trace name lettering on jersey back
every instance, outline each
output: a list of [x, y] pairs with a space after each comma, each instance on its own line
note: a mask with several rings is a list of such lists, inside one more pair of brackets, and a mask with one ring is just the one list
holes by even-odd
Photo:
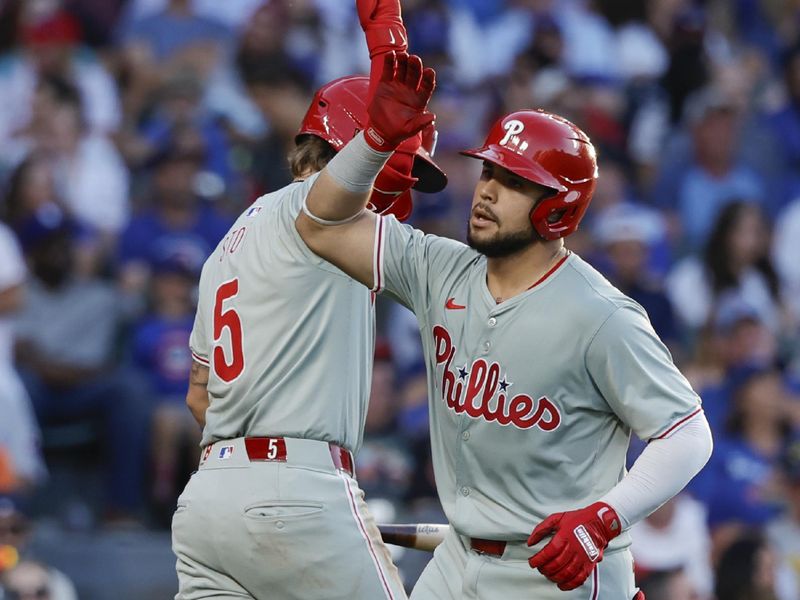
[[220, 263], [227, 255], [233, 255], [241, 246], [246, 233], [247, 227], [240, 227], [228, 233], [221, 243], [221, 250], [219, 258]]
[[504, 376], [501, 380], [501, 364], [483, 359], [476, 359], [469, 368], [453, 368], [452, 363], [456, 350], [451, 336], [445, 327], [436, 324], [433, 329], [436, 365], [443, 365], [441, 380], [442, 398], [450, 408], [458, 414], [465, 413], [473, 418], [481, 418], [490, 422], [495, 421], [504, 426], [511, 424], [521, 429], [536, 427], [544, 431], [553, 431], [561, 424], [561, 415], [555, 404], [544, 395], [537, 400], [526, 394], [512, 395], [505, 393], [509, 385]]

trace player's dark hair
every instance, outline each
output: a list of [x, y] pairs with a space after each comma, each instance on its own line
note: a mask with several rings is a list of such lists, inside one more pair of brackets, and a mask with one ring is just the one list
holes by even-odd
[[315, 173], [322, 170], [335, 155], [336, 153], [332, 146], [322, 139], [314, 135], [308, 134], [298, 136], [295, 147], [290, 151], [287, 157], [293, 178], [299, 178], [309, 174], [309, 172]]

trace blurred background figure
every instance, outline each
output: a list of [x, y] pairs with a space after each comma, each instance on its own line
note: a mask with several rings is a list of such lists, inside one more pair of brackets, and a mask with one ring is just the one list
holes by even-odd
[[711, 563], [711, 539], [706, 523], [706, 511], [702, 504], [685, 493], [672, 499], [643, 521], [631, 528], [632, 548], [637, 576], [649, 600], [651, 588], [654, 596], [672, 600], [670, 593], [675, 594], [674, 598], [686, 598], [694, 600], [707, 600], [712, 597], [713, 585], [713, 571]]
[[117, 273], [120, 289], [133, 304], [132, 311], [141, 310], [154, 264], [165, 256], [176, 256], [195, 269], [199, 268], [228, 229], [232, 220], [222, 213], [210, 202], [203, 199], [197, 186], [199, 174], [206, 155], [204, 141], [191, 130], [169, 142], [152, 160], [152, 188], [147, 202], [122, 233], [117, 251]]
[[777, 274], [771, 262], [769, 233], [762, 212], [753, 204], [733, 201], [720, 211], [705, 247], [702, 259], [692, 256], [686, 258], [677, 264], [667, 279], [667, 290], [683, 324], [691, 330], [696, 330], [705, 325], [722, 299], [730, 300], [734, 298], [752, 307], [773, 332], [778, 333], [782, 326], [784, 315]]
[[671, 571], [655, 571], [641, 576], [638, 580], [639, 589], [644, 592], [647, 599], [660, 600], [698, 600], [705, 597], [697, 594], [693, 589], [685, 573], [681, 570], [675, 570]]
[[27, 272], [21, 250], [12, 230], [4, 224], [0, 224], [0, 415], [0, 494], [26, 494], [31, 492], [36, 484], [40, 484], [46, 475], [46, 470], [41, 453], [39, 428], [28, 395], [16, 370], [13, 360], [14, 337], [13, 328], [14, 318], [22, 308], [24, 300], [24, 288]]
[[23, 2], [16, 0], [4, 4], [4, 16], [12, 29], [7, 40], [13, 40], [17, 45], [7, 49], [1, 60], [3, 67], [0, 71], [0, 96], [4, 98], [4, 105], [0, 115], [0, 138], [4, 151], [0, 162], [14, 164], [26, 150], [26, 139], [37, 128], [36, 89], [45, 78], [53, 76], [72, 81], [78, 90], [81, 105], [85, 107], [86, 129], [90, 132], [102, 135], [114, 132], [119, 126], [122, 119], [118, 90], [108, 70], [95, 54], [82, 44], [82, 32], [78, 20], [57, 1]]
[[717, 600], [786, 600], [790, 597], [780, 597], [776, 591], [776, 561], [774, 552], [762, 536], [753, 533], [744, 535], [733, 542], [720, 557], [716, 573], [715, 596]]
[[134, 519], [142, 508], [143, 477], [146, 454], [148, 399], [141, 394], [141, 389], [126, 371], [118, 368], [114, 346], [121, 322], [120, 301], [115, 289], [100, 279], [79, 279], [75, 273], [74, 224], [65, 214], [51, 221], [45, 221], [35, 216], [22, 226], [20, 238], [30, 260], [31, 276], [26, 287], [26, 302], [17, 322], [16, 359], [39, 422], [43, 426], [89, 419], [99, 421], [101, 436], [105, 441], [103, 456], [107, 471], [108, 494], [106, 499], [105, 516], [110, 519]]
[[21, 600], [53, 600], [54, 597], [51, 592], [51, 583], [49, 571], [41, 564], [30, 561], [22, 561], [1, 575], [4, 596]]
[[269, 125], [267, 133], [255, 141], [252, 154], [254, 192], [256, 196], [278, 189], [291, 181], [291, 175], [286, 165], [285, 157], [294, 144], [294, 137], [305, 113], [303, 109], [310, 103], [311, 91], [308, 79], [303, 73], [286, 63], [268, 62], [260, 65], [252, 65], [243, 75], [248, 92], [263, 118]]
[[168, 526], [179, 490], [183, 489], [190, 473], [194, 470], [199, 459], [199, 447], [201, 432], [185, 405], [186, 372], [191, 366], [191, 356], [188, 343], [195, 315], [194, 295], [198, 273], [197, 266], [186, 262], [182, 256], [166, 255], [153, 264], [147, 307], [144, 313], [131, 329], [133, 366], [141, 372], [153, 404], [151, 456], [153, 478], [151, 498], [159, 520]]
[[713, 463], [696, 480], [694, 489], [708, 504], [709, 518], [714, 544], [712, 555], [719, 556], [731, 542], [745, 530], [762, 528], [782, 510], [783, 504], [779, 486], [779, 463], [794, 428], [790, 416], [790, 401], [778, 372], [769, 368], [750, 367], [740, 370], [731, 389], [731, 404], [725, 429], [717, 436], [715, 444], [719, 451], [712, 458]]
[[[41, 589], [46, 588], [49, 600], [77, 600], [78, 596], [71, 580], [62, 572], [32, 559], [32, 552], [30, 548], [31, 524], [28, 519], [16, 506], [10, 498], [0, 496], [0, 549], [6, 550], [2, 553], [11, 559], [0, 565], [0, 589], [13, 598], [13, 593], [18, 589], [28, 590], [37, 588]], [[25, 588], [16, 588], [17, 584]]]
[[679, 350], [679, 333], [672, 305], [653, 266], [658, 259], [659, 245], [664, 242], [665, 224], [660, 214], [648, 208], [630, 203], [625, 203], [612, 206], [598, 213], [594, 222], [594, 235], [600, 246], [599, 251], [602, 255], [595, 258], [604, 265], [603, 272], [617, 288], [640, 304], [645, 308], [656, 332], [667, 345], [675, 350]]
[[371, 392], [365, 428], [363, 445], [355, 463], [359, 473], [359, 482], [368, 499], [383, 498], [391, 501], [397, 512], [408, 492], [413, 474], [413, 460], [407, 444], [398, 428], [397, 420], [401, 407], [393, 365], [391, 347], [387, 339], [380, 339], [376, 341]]

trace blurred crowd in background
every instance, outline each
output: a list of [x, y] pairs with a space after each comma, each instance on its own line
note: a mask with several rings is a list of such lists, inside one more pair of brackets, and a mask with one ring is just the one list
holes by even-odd
[[[0, 541], [0, 578], [10, 598], [65, 600], [77, 597], [69, 575], [41, 562], [25, 541], [46, 518], [67, 529], [143, 528], [167, 531], [174, 502], [198, 459], [199, 430], [184, 405], [197, 278], [203, 262], [240, 212], [261, 195], [291, 181], [285, 158], [314, 89], [335, 77], [369, 71], [367, 53], [352, 1], [332, 0], [6, 0], [0, 2]], [[800, 2], [793, 0], [402, 0], [411, 49], [437, 70], [438, 87], [432, 102], [439, 132], [436, 158], [451, 180], [442, 194], [417, 196], [411, 223], [428, 232], [464, 240], [472, 192], [481, 167], [456, 152], [479, 144], [495, 118], [514, 109], [540, 107], [564, 115], [586, 130], [598, 149], [600, 177], [594, 200], [579, 230], [566, 243], [648, 310], [652, 323], [701, 397], [715, 436], [715, 456], [687, 490], [632, 530], [638, 579], [649, 600], [798, 600], [800, 594]], [[395, 304], [378, 301], [379, 335], [365, 442], [357, 458], [357, 474], [379, 521], [441, 521], [428, 449], [425, 373], [415, 316]], [[410, 588], [425, 558], [397, 557]], [[644, 443], [632, 439], [631, 461]]]

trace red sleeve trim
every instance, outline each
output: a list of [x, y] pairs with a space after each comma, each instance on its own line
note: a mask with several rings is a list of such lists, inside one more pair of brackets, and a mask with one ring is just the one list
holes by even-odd
[[662, 439], [666, 437], [678, 428], [697, 415], [703, 412], [703, 408], [697, 408], [694, 412], [676, 422], [670, 427], [662, 434], [652, 439]]
[[210, 366], [210, 364], [209, 360], [205, 358], [200, 356], [193, 351], [191, 351], [191, 355], [194, 360], [199, 363], [205, 366]]

